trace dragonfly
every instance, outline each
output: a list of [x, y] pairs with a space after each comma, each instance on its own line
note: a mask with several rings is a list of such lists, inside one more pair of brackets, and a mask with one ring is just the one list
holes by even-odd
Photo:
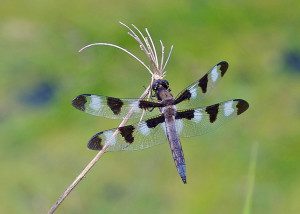
[[[101, 150], [105, 144], [111, 143], [107, 151], [134, 151], [146, 149], [156, 145], [164, 143], [168, 141], [173, 159], [178, 173], [181, 178], [183, 183], [187, 184], [186, 173], [186, 165], [180, 139], [189, 137], [198, 136], [208, 132], [240, 115], [249, 108], [248, 102], [242, 99], [232, 99], [208, 106], [200, 107], [203, 99], [225, 75], [228, 68], [228, 62], [222, 61], [217, 64], [202, 77], [183, 90], [175, 97], [172, 94], [167, 80], [163, 79], [154, 80], [151, 88], [153, 95], [157, 99], [122, 99], [113, 97], [90, 94], [81, 94], [73, 99], [72, 104], [75, 108], [92, 115], [115, 119], [120, 119], [125, 118], [128, 111], [132, 111], [131, 118], [139, 118], [143, 113], [146, 118], [155, 109], [159, 109], [159, 114], [131, 125], [125, 125], [120, 127], [99, 132], [94, 135], [88, 142], [87, 147], [92, 150]], [[178, 105], [185, 102], [192, 108], [180, 110]], [[113, 135], [115, 131], [119, 131], [117, 135]]]

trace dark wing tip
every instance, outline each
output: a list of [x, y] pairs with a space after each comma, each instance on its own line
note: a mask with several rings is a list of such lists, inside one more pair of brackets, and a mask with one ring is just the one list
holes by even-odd
[[229, 65], [226, 61], [222, 61], [218, 63], [217, 66], [220, 66], [221, 74], [222, 77], [226, 72], [229, 66]]
[[103, 146], [101, 143], [102, 139], [98, 136], [103, 133], [98, 133], [92, 137], [89, 141], [87, 145], [88, 148], [92, 150], [100, 150], [104, 147]]
[[186, 178], [182, 178], [183, 183], [186, 184], [187, 184]]
[[72, 106], [75, 107], [75, 108], [80, 110], [83, 111], [85, 110], [85, 104], [87, 101], [86, 96], [82, 95], [80, 95], [78, 96], [72, 100]]
[[237, 99], [233, 100], [238, 102], [236, 106], [237, 108], [237, 115], [239, 115], [246, 111], [249, 107], [249, 103], [246, 101], [242, 99]]

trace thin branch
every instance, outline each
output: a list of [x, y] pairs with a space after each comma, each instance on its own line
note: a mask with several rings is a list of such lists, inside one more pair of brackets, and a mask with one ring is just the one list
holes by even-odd
[[141, 40], [140, 39], [138, 35], [129, 27], [125, 24], [121, 22], [118, 22], [129, 30], [128, 34], [132, 37], [139, 43], [140, 47], [142, 50], [147, 56], [147, 58], [149, 54], [145, 46]]
[[[151, 54], [147, 48], [146, 47], [147, 45], [143, 43], [143, 42], [139, 37], [130, 27], [125, 24], [121, 22], [118, 22], [129, 30], [128, 34], [136, 40], [140, 46], [141, 49], [146, 55], [149, 59], [151, 61], [152, 61]], [[140, 33], [144, 41], [146, 40], [142, 34]]]
[[121, 22], [118, 22], [129, 30], [128, 34], [136, 40], [140, 46], [141, 49], [146, 55], [149, 59], [150, 62], [152, 66], [151, 67], [155, 69], [154, 72], [155, 73], [161, 73], [158, 75], [162, 76], [162, 72], [159, 68], [158, 63], [157, 56], [154, 44], [152, 40], [151, 36], [147, 30], [146, 28], [145, 30], [146, 32], [148, 36], [149, 36], [152, 43], [152, 47], [150, 44], [147, 37], [145, 37], [141, 31], [134, 25], [132, 23], [132, 25], [134, 28], [138, 33], [141, 36], [142, 40], [140, 38], [130, 27], [125, 24]]
[[170, 51], [168, 55], [167, 59], [164, 66], [163, 67], [163, 72], [165, 69], [166, 65], [167, 65], [171, 55], [173, 48], [173, 44], [170, 49]]
[[141, 31], [134, 25], [132, 23], [132, 25], [138, 32], [144, 40], [145, 43], [148, 50], [148, 51], [152, 64], [153, 62], [156, 68], [155, 58], [154, 55], [153, 50], [152, 50], [147, 38], [148, 37], [145, 37]]
[[148, 36], [152, 46], [152, 48], [154, 55], [155, 59], [156, 67], [159, 68], [158, 61], [158, 59], [155, 46], [150, 34], [151, 33], [149, 33], [147, 28], [145, 28], [145, 30]]
[[[108, 141], [92, 160], [83, 170], [72, 183], [62, 194], [52, 207], [50, 209], [48, 212], [48, 214], [50, 214], [54, 213], [59, 206], [64, 200], [71, 192], [77, 185], [85, 176], [97, 162], [107, 150], [109, 147], [112, 140], [118, 133], [118, 128], [113, 134], [109, 141]], [[124, 126], [127, 122], [131, 116], [134, 111], [134, 107], [130, 109], [130, 110], [126, 116], [120, 124], [119, 127]], [[147, 96], [151, 86], [148, 86], [141, 96], [140, 95], [140, 99], [142, 99]]]
[[163, 71], [163, 67], [164, 57], [164, 49], [165, 49], [162, 41], [160, 39], [161, 49], [161, 57], [160, 70]]
[[78, 51], [80, 52], [90, 47], [95, 46], [109, 46], [114, 47], [121, 50], [125, 52], [131, 56], [144, 66], [150, 73], [152, 76], [153, 74], [150, 68], [146, 65], [145, 64], [145, 63], [133, 54], [124, 48], [120, 47], [120, 46], [108, 43], [92, 43], [94, 44], [90, 44], [85, 46]]
[[[140, 46], [141, 50], [146, 54], [150, 61], [152, 65], [151, 67], [155, 69], [153, 72], [156, 80], [159, 77], [164, 77], [166, 72], [164, 70], [166, 67], [170, 58], [173, 49], [172, 45], [166, 61], [164, 65], [164, 46], [161, 40], [160, 41], [162, 50], [161, 57], [161, 62], [159, 63], [157, 54], [154, 42], [153, 41], [150, 33], [149, 33], [147, 28], [145, 28], [146, 33], [148, 37], [145, 37], [143, 33], [134, 25], [132, 23], [133, 28], [137, 31], [137, 33], [128, 26], [122, 22], [118, 22], [129, 30], [128, 34], [136, 40]], [[140, 37], [136, 34], [139, 33]], [[141, 36], [142, 40], [140, 38]], [[149, 42], [150, 39], [150, 44]]]
[[[141, 38], [143, 38], [145, 44], [149, 53], [150, 53], [151, 57], [153, 56], [153, 53], [150, 51], [152, 51], [150, 47], [149, 43], [147, 39], [143, 34], [136, 26], [132, 24], [132, 25], [136, 31], [140, 34]], [[152, 59], [153, 61], [153, 58], [151, 58]]]

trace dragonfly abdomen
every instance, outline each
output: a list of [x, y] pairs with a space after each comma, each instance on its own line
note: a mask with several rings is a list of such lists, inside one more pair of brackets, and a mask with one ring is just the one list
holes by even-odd
[[[166, 129], [166, 133], [169, 143], [173, 158], [175, 165], [180, 176], [184, 184], [185, 182], [186, 184], [186, 168], [184, 156], [183, 152], [178, 133], [178, 130], [176, 130], [176, 126], [175, 119], [176, 110], [174, 106], [170, 106], [165, 109], [164, 113], [165, 117]], [[170, 112], [175, 112], [175, 114], [170, 114]]]

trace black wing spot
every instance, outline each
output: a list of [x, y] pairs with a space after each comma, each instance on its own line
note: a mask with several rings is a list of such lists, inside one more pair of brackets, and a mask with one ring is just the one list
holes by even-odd
[[111, 97], [107, 97], [107, 104], [116, 116], [117, 115], [121, 112], [121, 109], [124, 103], [123, 103], [121, 99]]
[[184, 92], [180, 94], [180, 96], [176, 99], [174, 103], [175, 105], [183, 101], [188, 99], [188, 101], [191, 97], [191, 94], [189, 90], [185, 90]]
[[219, 65], [216, 66], [220, 66], [221, 73], [221, 77], [223, 77], [223, 76], [226, 72], [228, 68], [229, 64], [225, 61], [223, 61], [217, 64]]
[[103, 146], [101, 143], [102, 142], [102, 138], [98, 137], [103, 133], [101, 132], [102, 133], [98, 133], [91, 138], [88, 143], [87, 147], [92, 150], [102, 150]]
[[199, 81], [198, 87], [199, 86], [201, 88], [203, 93], [206, 93], [207, 91], [208, 76], [208, 74], [205, 74]]
[[205, 111], [209, 114], [210, 122], [213, 123], [216, 121], [219, 109], [219, 104], [216, 104], [206, 107], [206, 110]]
[[194, 118], [194, 110], [187, 110], [183, 111], [180, 111], [176, 113], [175, 119], [186, 119], [190, 120]]
[[131, 144], [131, 142], [132, 144], [134, 140], [133, 133], [135, 129], [134, 126], [130, 125], [122, 127], [120, 127], [118, 129], [121, 135], [125, 140], [126, 142]]
[[84, 95], [80, 95], [78, 96], [72, 100], [72, 106], [76, 108], [77, 109], [82, 110], [80, 111], [85, 111], [85, 105], [87, 101], [86, 97]]
[[153, 128], [157, 126], [157, 125], [162, 123], [165, 122], [165, 119], [163, 115], [160, 116], [146, 120], [145, 122], [146, 122], [148, 128]]
[[240, 99], [237, 99], [233, 100], [238, 102], [236, 105], [237, 111], [237, 115], [239, 115], [246, 111], [249, 107], [249, 105], [247, 101]]

